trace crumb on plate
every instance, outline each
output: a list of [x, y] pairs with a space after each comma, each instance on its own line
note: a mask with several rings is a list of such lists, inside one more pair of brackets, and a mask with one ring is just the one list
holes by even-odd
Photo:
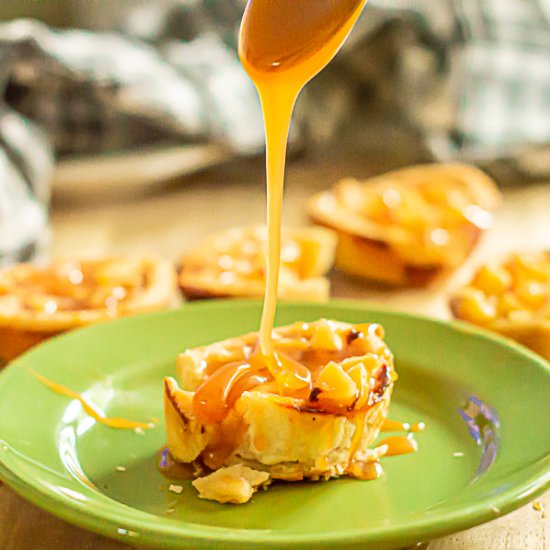
[[170, 484], [168, 488], [169, 491], [176, 494], [181, 494], [183, 490], [183, 488], [181, 485], [171, 484]]
[[242, 504], [248, 502], [256, 490], [261, 486], [266, 486], [270, 481], [270, 475], [266, 472], [259, 471], [240, 464], [236, 464], [231, 466], [222, 468], [206, 476], [199, 478], [192, 482], [193, 486], [197, 489], [200, 498], [217, 501], [221, 503], [227, 503]]

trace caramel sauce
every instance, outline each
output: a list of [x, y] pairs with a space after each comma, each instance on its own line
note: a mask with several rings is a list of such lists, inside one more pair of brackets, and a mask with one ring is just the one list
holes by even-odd
[[267, 382], [269, 375], [266, 369], [256, 370], [250, 363], [230, 363], [215, 371], [198, 388], [193, 397], [193, 410], [198, 421], [204, 423], [214, 423], [221, 422], [225, 417], [236, 400], [242, 393]]
[[201, 461], [210, 469], [215, 470], [223, 466], [226, 460], [234, 451], [236, 442], [241, 440], [242, 435], [245, 429], [245, 425], [239, 415], [232, 415], [226, 419], [220, 427], [221, 429], [216, 432], [215, 437], [201, 454]]
[[[285, 342], [276, 337], [274, 354], [278, 376], [274, 377], [266, 366], [265, 359], [256, 342], [246, 348], [238, 360], [230, 360], [224, 364], [225, 357], [209, 362], [205, 367], [206, 378], [199, 386], [193, 395], [193, 412], [198, 421], [205, 424], [222, 422], [242, 393], [255, 388], [262, 391], [305, 400], [303, 410], [323, 411], [329, 413], [350, 416], [374, 404], [380, 399], [391, 380], [388, 376], [385, 361], [391, 362], [391, 356], [382, 353], [378, 359], [374, 356], [368, 340], [369, 334], [380, 338], [384, 335], [377, 333], [378, 325], [358, 325], [350, 329], [334, 333], [341, 346], [331, 350], [313, 348], [312, 342], [303, 337], [293, 339], [297, 344], [293, 349]], [[315, 382], [323, 368], [331, 362], [338, 363], [361, 355], [363, 361], [374, 360], [375, 366], [370, 366], [372, 375], [369, 387], [362, 390], [370, 392], [359, 402], [359, 387], [355, 400], [350, 406], [338, 404], [327, 399], [322, 389], [315, 387]], [[311, 330], [308, 324], [304, 323], [296, 328], [300, 333], [310, 335]], [[293, 376], [285, 377], [292, 370]]]
[[150, 429], [155, 425], [151, 422], [138, 422], [122, 418], [115, 418], [106, 417], [104, 413], [94, 404], [78, 393], [62, 385], [52, 381], [35, 371], [28, 369], [34, 377], [54, 392], [66, 397], [79, 401], [86, 413], [99, 422], [111, 428], [122, 429]]
[[414, 433], [422, 431], [425, 429], [425, 425], [423, 422], [419, 422], [411, 424], [406, 422], [402, 422], [394, 420], [389, 419], [385, 419], [380, 430], [382, 432], [397, 432], [401, 431]]
[[291, 117], [297, 96], [306, 83], [328, 64], [342, 45], [367, 0], [302, 0], [298, 2], [294, 0], [250, 0], [243, 17], [239, 39], [239, 52], [242, 64], [256, 86], [262, 103], [266, 142], [267, 202], [268, 249], [266, 267], [266, 284], [260, 332], [260, 348], [265, 357], [269, 369], [277, 380], [282, 379], [282, 386], [305, 387], [308, 381], [301, 374], [279, 361], [275, 356], [272, 336], [276, 308], [281, 249], [282, 206], [287, 141]]
[[377, 446], [380, 447], [386, 445], [389, 447], [383, 456], [392, 456], [412, 453], [418, 450], [417, 442], [413, 439], [405, 436], [390, 436], [378, 442]]
[[352, 460], [347, 469], [346, 473], [358, 479], [365, 480], [372, 480], [379, 479], [383, 474], [383, 468], [378, 460], [370, 462]]
[[[388, 446], [382, 457], [395, 456], [412, 453], [418, 451], [418, 446], [416, 441], [410, 437], [404, 436], [389, 436], [378, 442], [377, 447]], [[380, 478], [383, 474], [383, 470], [379, 460], [373, 460], [372, 462], [358, 461], [352, 458], [347, 469], [347, 473], [358, 479], [367, 480], [372, 480]], [[380, 431], [421, 431], [425, 428], [423, 423], [410, 424], [386, 419]], [[355, 423], [356, 427], [356, 431], [352, 439], [350, 450], [350, 457], [354, 456], [360, 444], [366, 413], [359, 414]]]
[[359, 479], [368, 480], [375, 480], [380, 478], [383, 474], [383, 470], [381, 465], [378, 461], [374, 461], [376, 462], [367, 463], [362, 466], [362, 475], [356, 477], [359, 477]]

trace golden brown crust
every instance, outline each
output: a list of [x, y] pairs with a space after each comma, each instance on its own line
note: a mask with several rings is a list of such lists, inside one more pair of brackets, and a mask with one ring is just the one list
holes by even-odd
[[490, 213], [499, 202], [499, 193], [493, 181], [477, 168], [459, 164], [433, 164], [413, 167], [395, 171], [361, 182], [350, 179], [339, 181], [332, 190], [317, 195], [310, 200], [309, 215], [314, 223], [333, 229], [338, 233], [339, 239], [336, 254], [336, 267], [347, 273], [392, 285], [423, 286], [461, 263], [475, 247], [483, 230], [490, 224]]

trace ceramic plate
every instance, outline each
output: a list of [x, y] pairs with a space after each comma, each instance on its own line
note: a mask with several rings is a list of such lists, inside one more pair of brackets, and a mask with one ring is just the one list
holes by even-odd
[[260, 303], [227, 301], [189, 305], [179, 310], [146, 315], [94, 326], [54, 339], [21, 357], [0, 375], [0, 476], [27, 499], [70, 522], [127, 542], [171, 548], [354, 548], [396, 548], [488, 521], [515, 508], [540, 494], [550, 483], [550, 369], [542, 359], [516, 345], [472, 328], [340, 302], [323, 305], [280, 305], [278, 324], [327, 317], [350, 322], [377, 321], [385, 326], [389, 344], [395, 354], [399, 377], [389, 415], [394, 419], [426, 422], [427, 429], [417, 435], [420, 450], [416, 454], [383, 459], [384, 478], [368, 482], [344, 479], [321, 483], [277, 484], [242, 507], [199, 500], [189, 481], [183, 482], [183, 492], [178, 495], [168, 490], [170, 482], [156, 470], [156, 454], [164, 442], [163, 423], [144, 433], [116, 430], [95, 423], [77, 402], [54, 393], [32, 376], [30, 368], [83, 394], [111, 416], [122, 416], [136, 420], [162, 419], [161, 377], [174, 373], [174, 358], [182, 349], [255, 330], [260, 322]]

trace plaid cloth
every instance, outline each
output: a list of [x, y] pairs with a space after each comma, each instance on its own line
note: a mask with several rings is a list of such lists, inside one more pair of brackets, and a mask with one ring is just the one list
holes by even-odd
[[[474, 161], [498, 173], [503, 180], [550, 175], [550, 39], [550, 0], [370, 0], [346, 48], [330, 67], [311, 83], [298, 107], [295, 135], [305, 143], [338, 141], [344, 128], [351, 124], [369, 127], [375, 116], [407, 130], [412, 141], [421, 141], [430, 155], [438, 159], [459, 158]], [[238, 154], [259, 152], [264, 142], [256, 93], [239, 65], [235, 50], [235, 36], [245, 0], [188, 0], [184, 2], [149, 3], [129, 10], [126, 19], [112, 31], [55, 31], [35, 22], [19, 21], [0, 25], [0, 50], [11, 59], [5, 98], [10, 105], [41, 123], [48, 131], [58, 153], [87, 153], [131, 147], [143, 143], [190, 140], [215, 140], [224, 142]]]
[[49, 181], [53, 168], [53, 157], [44, 135], [36, 126], [9, 109], [3, 108], [0, 112], [0, 266], [10, 262], [27, 260], [36, 254], [46, 238], [47, 210], [49, 195]]
[[538, 143], [550, 138], [550, 0], [517, 0], [505, 2], [494, 0], [479, 2], [463, 0], [456, 5], [463, 25], [461, 30], [466, 39], [463, 55], [464, 71], [462, 77], [457, 131], [471, 147], [491, 145], [506, 146], [524, 142]]

